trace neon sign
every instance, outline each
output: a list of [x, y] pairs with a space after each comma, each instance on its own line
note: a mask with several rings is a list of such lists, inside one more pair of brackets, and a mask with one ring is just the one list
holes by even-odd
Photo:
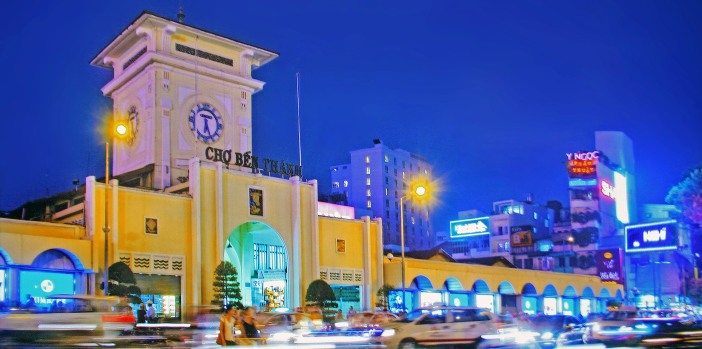
[[455, 221], [450, 221], [450, 234], [451, 238], [457, 238], [461, 237], [483, 235], [490, 234], [489, 227], [489, 217], [481, 217], [477, 218]]
[[597, 165], [599, 157], [599, 151], [594, 151], [590, 152], [565, 153], [568, 160], [567, 167], [570, 177], [590, 177], [595, 175]]
[[601, 183], [601, 192], [603, 195], [612, 199], [615, 199], [616, 195], [615, 193], [616, 193], [615, 187], [611, 184], [603, 180], [599, 183]]
[[676, 250], [678, 243], [676, 226], [677, 222], [674, 220], [669, 221], [629, 226], [625, 227], [626, 252], [637, 252], [663, 250]]

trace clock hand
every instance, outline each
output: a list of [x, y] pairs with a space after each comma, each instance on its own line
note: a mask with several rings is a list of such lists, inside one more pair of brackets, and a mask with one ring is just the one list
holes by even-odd
[[205, 133], [206, 132], [211, 138], [212, 136], [212, 134], [209, 128], [209, 123], [207, 119], [213, 119], [213, 117], [209, 115], [205, 114], [200, 114], [200, 116], [204, 118], [204, 124], [203, 133]]

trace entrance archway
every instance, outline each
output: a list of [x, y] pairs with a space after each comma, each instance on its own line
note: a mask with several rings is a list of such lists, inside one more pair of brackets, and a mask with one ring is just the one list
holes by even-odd
[[239, 278], [242, 294], [242, 304], [255, 306], [259, 309], [268, 311], [280, 308], [289, 308], [288, 293], [288, 250], [285, 243], [278, 232], [268, 225], [257, 221], [251, 221], [242, 224], [235, 228], [228, 236], [224, 243], [223, 260], [231, 262], [236, 268], [239, 273]]

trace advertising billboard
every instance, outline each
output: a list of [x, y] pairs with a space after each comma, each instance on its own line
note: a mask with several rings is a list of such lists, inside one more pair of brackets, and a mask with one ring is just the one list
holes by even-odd
[[581, 179], [595, 178], [597, 174], [596, 170], [599, 156], [599, 151], [592, 151], [590, 152], [582, 152], [566, 153], [567, 161], [567, 170], [570, 178], [583, 178]]
[[454, 221], [450, 221], [450, 238], [460, 238], [465, 237], [482, 235], [486, 235], [490, 234], [489, 221], [490, 217], [486, 216], [484, 217]]
[[20, 284], [19, 282], [21, 298], [24, 302], [27, 296], [33, 297], [37, 305], [42, 304], [48, 304], [46, 297], [59, 294], [74, 294], [74, 274], [50, 272], [30, 270], [21, 270], [19, 274]]
[[678, 242], [677, 229], [677, 222], [674, 220], [660, 222], [625, 226], [625, 242], [626, 252], [638, 252], [662, 250], [673, 250], [677, 249]]
[[512, 226], [510, 229], [510, 242], [512, 249], [511, 249], [513, 254], [519, 254], [532, 252], [534, 251], [533, 232], [534, 228], [530, 225], [525, 225], [523, 226]]
[[607, 249], [603, 250], [598, 250], [595, 257], [597, 266], [597, 272], [602, 282], [611, 283], [624, 284], [624, 281], [622, 271], [622, 255], [620, 249]]

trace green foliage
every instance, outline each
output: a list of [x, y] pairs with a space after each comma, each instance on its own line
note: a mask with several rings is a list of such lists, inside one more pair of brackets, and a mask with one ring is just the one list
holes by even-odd
[[682, 181], [671, 188], [666, 196], [665, 201], [670, 204], [675, 205], [680, 211], [683, 217], [689, 222], [697, 224], [702, 224], [702, 167], [697, 167], [690, 171], [686, 177]]
[[[111, 265], [108, 269], [108, 295], [113, 296], [129, 297], [132, 302], [136, 302], [141, 294], [140, 288], [136, 286], [136, 280], [134, 274], [128, 265], [122, 262], [118, 262]], [[99, 288], [104, 289], [103, 284]]]
[[385, 284], [376, 292], [378, 306], [382, 308], [383, 310], [387, 310], [389, 306], [389, 296], [390, 292], [394, 289], [393, 287], [387, 284]]
[[221, 306], [223, 307], [226, 304], [232, 304], [238, 308], [243, 308], [240, 284], [238, 281], [238, 273], [235, 267], [229, 261], [223, 261], [215, 268], [213, 285], [214, 297], [210, 304]]
[[336, 297], [330, 285], [323, 280], [313, 280], [310, 284], [307, 290], [305, 300], [308, 305], [313, 306], [315, 305], [320, 307], [322, 311], [326, 308], [335, 308], [339, 305], [334, 301], [336, 301]]

